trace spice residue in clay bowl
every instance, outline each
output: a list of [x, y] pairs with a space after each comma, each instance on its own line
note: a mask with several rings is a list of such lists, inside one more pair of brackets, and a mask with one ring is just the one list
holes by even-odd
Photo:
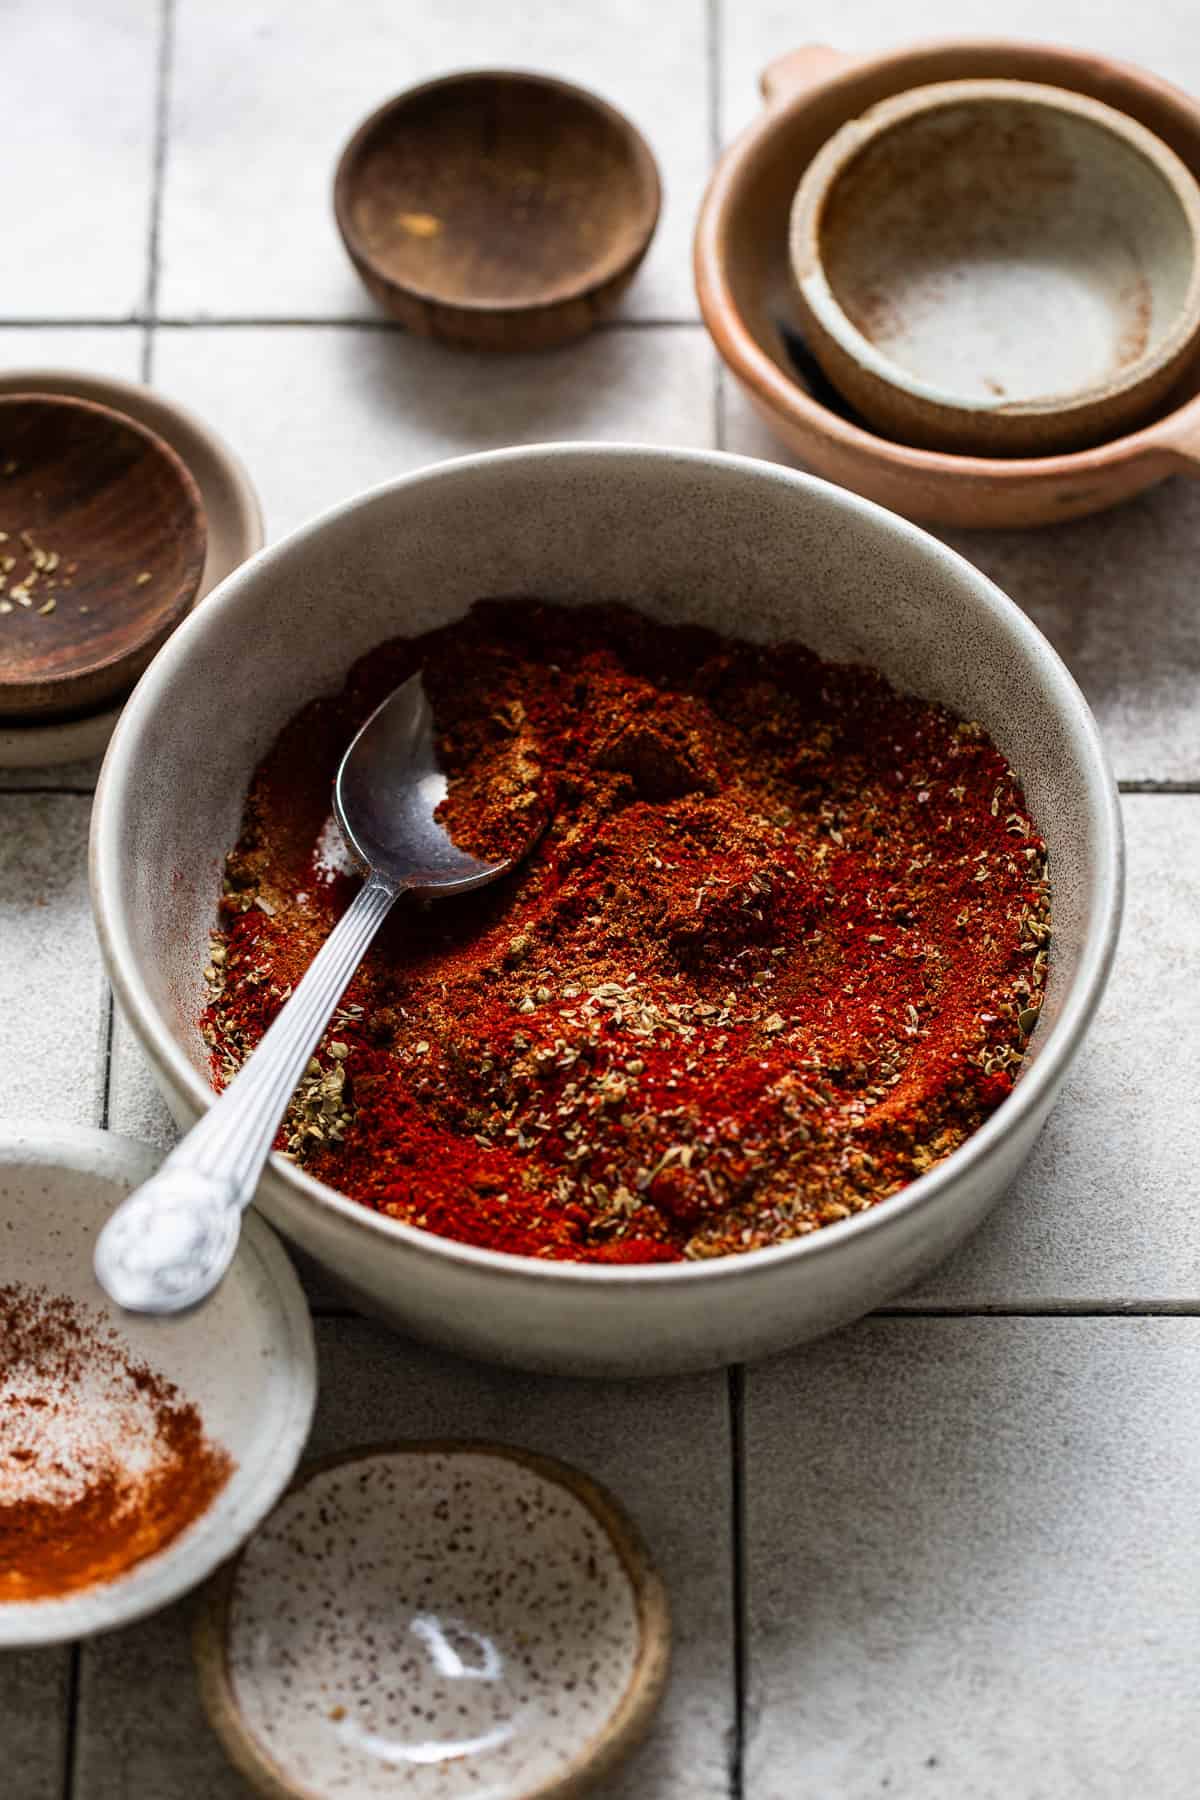
[[109, 1581], [170, 1544], [207, 1509], [233, 1472], [230, 1456], [207, 1438], [199, 1412], [174, 1385], [132, 1354], [104, 1316], [69, 1298], [19, 1284], [0, 1287], [0, 1603], [49, 1599]]
[[660, 626], [622, 608], [563, 608], [531, 601], [482, 602], [459, 624], [380, 647], [354, 668], [342, 694], [312, 702], [286, 729], [257, 772], [226, 873], [203, 1026], [220, 1086], [251, 1051], [356, 888], [328, 810], [339, 755], [374, 704], [421, 667], [450, 784], [444, 819], [464, 847], [492, 856], [534, 844], [513, 875], [481, 892], [426, 908], [399, 906], [354, 979], [290, 1109], [278, 1145], [316, 1177], [388, 1217], [472, 1244], [540, 1258], [633, 1263], [711, 1257], [785, 1242], [877, 1205], [958, 1147], [1009, 1094], [1037, 1020], [1048, 962], [1049, 896], [1045, 850], [1016, 775], [979, 725], [894, 690], [872, 670], [824, 663], [799, 645], [753, 646], [698, 630]]
[[[202, 1676], [215, 1724], [246, 1766], [245, 1750], [298, 1792], [382, 1796], [402, 1791], [418, 1800], [534, 1794], [567, 1771], [631, 1705], [631, 1693], [641, 1685], [642, 1627], [635, 1584], [617, 1547], [592, 1508], [532, 1458], [469, 1446], [414, 1446], [354, 1455], [304, 1476], [244, 1550], [209, 1614], [201, 1642]], [[645, 1715], [657, 1697], [666, 1662], [657, 1664]]]

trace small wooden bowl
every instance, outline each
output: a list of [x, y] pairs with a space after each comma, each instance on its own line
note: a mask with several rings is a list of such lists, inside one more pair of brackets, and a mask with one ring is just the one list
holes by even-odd
[[1048, 454], [1098, 443], [1144, 418], [1176, 381], [1200, 334], [1200, 188], [1178, 157], [1142, 125], [1100, 102], [1047, 84], [993, 79], [936, 83], [887, 99], [842, 127], [814, 158], [798, 187], [791, 212], [790, 248], [803, 334], [829, 378], [869, 421], [903, 443], [980, 454]]
[[613, 1497], [583, 1474], [551, 1458], [489, 1442], [413, 1441], [337, 1453], [307, 1465], [256, 1537], [209, 1584], [197, 1619], [195, 1649], [202, 1701], [229, 1757], [254, 1792], [273, 1800], [324, 1800], [335, 1795], [403, 1792], [463, 1800], [485, 1792], [495, 1800], [570, 1800], [614, 1769], [646, 1732], [665, 1688], [671, 1627], [665, 1591], [633, 1526]]
[[648, 145], [628, 119], [597, 96], [558, 80], [528, 74], [485, 71], [454, 75], [408, 90], [382, 106], [359, 128], [340, 157], [333, 204], [342, 239], [367, 289], [389, 314], [416, 333], [466, 348], [536, 351], [583, 337], [615, 305], [646, 252], [657, 223], [661, 194], [657, 166]]
[[1191, 362], [1149, 422], [1087, 450], [1033, 457], [972, 456], [897, 443], [882, 436], [836, 394], [803, 344], [788, 251], [788, 218], [798, 182], [823, 146], [844, 124], [889, 97], [937, 81], [995, 78], [1043, 82], [1092, 97], [1134, 118], [1161, 139], [1200, 180], [1200, 104], [1176, 87], [1135, 67], [1071, 49], [1002, 39], [945, 39], [857, 57], [815, 45], [783, 55], [762, 77], [767, 104], [760, 116], [721, 158], [703, 202], [695, 237], [695, 273], [702, 314], [719, 352], [753, 405], [789, 452], [810, 469], [911, 518], [954, 527], [1027, 527], [1081, 517], [1113, 506], [1177, 472], [1200, 476], [1200, 358]]
[[0, 396], [0, 572], [0, 715], [32, 722], [101, 708], [127, 691], [192, 604], [204, 569], [207, 532], [199, 488], [178, 456], [156, 434], [106, 406], [58, 395], [32, 393]]

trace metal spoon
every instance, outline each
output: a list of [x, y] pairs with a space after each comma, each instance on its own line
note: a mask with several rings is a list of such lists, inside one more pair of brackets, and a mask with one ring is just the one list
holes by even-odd
[[159, 1314], [177, 1313], [200, 1303], [218, 1286], [236, 1251], [242, 1211], [250, 1204], [288, 1102], [352, 976], [395, 901], [405, 891], [433, 899], [477, 889], [506, 873], [517, 859], [485, 863], [458, 849], [433, 815], [446, 792], [446, 778], [437, 764], [429, 703], [418, 674], [396, 689], [363, 725], [342, 760], [334, 787], [333, 810], [350, 851], [368, 874], [365, 883], [244, 1067], [198, 1123], [168, 1156], [157, 1174], [123, 1202], [107, 1221], [96, 1244], [94, 1266], [99, 1282], [113, 1299], [131, 1311]]

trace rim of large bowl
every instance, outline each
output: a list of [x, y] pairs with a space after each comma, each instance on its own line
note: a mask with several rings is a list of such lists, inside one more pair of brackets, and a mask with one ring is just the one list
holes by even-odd
[[263, 567], [312, 541], [334, 523], [390, 494], [513, 464], [637, 461], [708, 468], [819, 495], [838, 511], [883, 525], [972, 589], [978, 604], [1004, 620], [1046, 672], [1070, 734], [1079, 746], [1097, 844], [1092, 880], [1096, 921], [1083, 947], [1080, 963], [1042, 1050], [999, 1108], [958, 1150], [878, 1205], [791, 1242], [710, 1259], [669, 1263], [607, 1265], [541, 1260], [469, 1245], [387, 1218], [273, 1156], [267, 1175], [312, 1213], [337, 1216], [348, 1228], [396, 1245], [412, 1256], [459, 1263], [504, 1279], [613, 1289], [668, 1287], [767, 1273], [786, 1261], [837, 1255], [841, 1246], [863, 1233], [882, 1234], [937, 1203], [996, 1153], [1007, 1134], [1036, 1112], [1076, 1053], [1103, 992], [1119, 934], [1124, 887], [1124, 838], [1116, 786], [1096, 721], [1071, 673], [1048, 640], [991, 579], [929, 533], [876, 503], [812, 475], [724, 451], [585, 441], [539, 444], [475, 453], [433, 464], [365, 491], [319, 514], [238, 569], [179, 627], [142, 677], [123, 712], [101, 770], [93, 808], [89, 852], [91, 898], [101, 950], [120, 1004], [159, 1076], [199, 1114], [216, 1096], [186, 1056], [149, 996], [139, 972], [120, 901], [120, 821], [144, 722], [163, 703], [194, 642], [214, 630], [224, 612], [259, 581]]

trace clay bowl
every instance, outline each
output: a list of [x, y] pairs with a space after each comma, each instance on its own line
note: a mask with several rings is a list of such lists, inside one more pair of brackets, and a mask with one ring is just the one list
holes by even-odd
[[325, 1800], [325, 1796], [409, 1794], [439, 1800], [571, 1800], [615, 1767], [646, 1732], [664, 1689], [670, 1632], [666, 1593], [632, 1524], [612, 1496], [574, 1469], [547, 1457], [486, 1442], [422, 1440], [335, 1454], [308, 1466], [242, 1554], [211, 1582], [197, 1623], [196, 1654], [202, 1695], [214, 1728], [239, 1772], [267, 1800]]
[[351, 259], [374, 299], [410, 330], [452, 344], [488, 350], [541, 350], [581, 337], [614, 306], [645, 254], [658, 220], [661, 187], [653, 154], [630, 121], [597, 96], [558, 80], [523, 73], [475, 72], [447, 77], [404, 92], [370, 116], [349, 142], [338, 164], [334, 193], [336, 220]]
[[1014, 79], [1042, 82], [1096, 99], [1138, 121], [1175, 152], [1194, 177], [1200, 177], [1200, 105], [1166, 82], [1128, 66], [1062, 48], [1000, 40], [944, 40], [859, 58], [814, 46], [785, 56], [763, 75], [767, 109], [722, 157], [704, 200], [695, 238], [695, 272], [702, 313], [719, 351], [754, 406], [789, 451], [814, 471], [913, 518], [958, 527], [1042, 525], [1103, 510], [1178, 472], [1200, 471], [1200, 368], [1193, 358], [1149, 423], [1087, 450], [1035, 457], [972, 456], [899, 444], [877, 433], [832, 390], [804, 345], [788, 251], [789, 214], [798, 184], [823, 145], [845, 124], [881, 102], [919, 86], [960, 79]]
[[935, 83], [881, 102], [834, 134], [803, 174], [791, 211], [790, 248], [800, 322], [810, 348], [835, 386], [874, 426], [903, 443], [970, 453], [1038, 455], [1093, 445], [1142, 420], [1172, 387], [1200, 332], [1200, 188], [1178, 157], [1141, 125], [1093, 99], [1046, 85], [1002, 79]]
[[108, 407], [59, 395], [23, 394], [0, 397], [0, 530], [7, 534], [0, 551], [5, 581], [0, 600], [0, 716], [36, 721], [100, 708], [127, 691], [193, 603], [204, 569], [207, 533], [199, 488], [179, 457], [156, 434]]

